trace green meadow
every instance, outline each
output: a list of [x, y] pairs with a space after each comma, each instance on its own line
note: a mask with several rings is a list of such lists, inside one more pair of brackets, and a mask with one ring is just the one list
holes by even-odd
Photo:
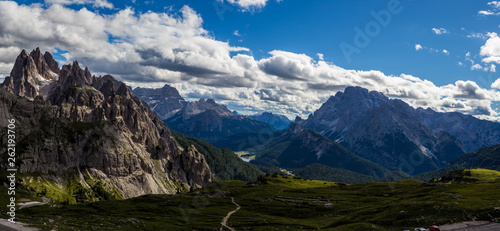
[[349, 185], [345, 184], [311, 180], [274, 174], [261, 177], [254, 183], [239, 181], [217, 181], [205, 188], [193, 192], [174, 195], [148, 195], [125, 200], [112, 200], [81, 204], [64, 205], [52, 204], [18, 210], [18, 220], [46, 230], [187, 230], [220, 230], [222, 218], [237, 207], [232, 203], [231, 198], [242, 208], [228, 218], [227, 225], [237, 230], [357, 230], [399, 230], [461, 222], [472, 220], [488, 220], [493, 217], [500, 217], [500, 172], [481, 169], [472, 169], [469, 176], [461, 176], [474, 179], [473, 181], [453, 181], [443, 182], [436, 180], [430, 183], [414, 180], [385, 183], [369, 183]]

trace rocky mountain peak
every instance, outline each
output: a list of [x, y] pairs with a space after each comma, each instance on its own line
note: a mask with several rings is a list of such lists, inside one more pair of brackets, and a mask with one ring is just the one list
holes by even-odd
[[155, 110], [158, 115], [162, 120], [167, 119], [171, 117], [181, 110], [187, 103], [180, 95], [176, 88], [172, 87], [166, 84], [161, 88], [157, 89], [152, 89], [137, 87], [131, 91], [142, 100], [146, 102], [151, 108]]
[[263, 113], [259, 115], [259, 114], [251, 116], [253, 118], [258, 120], [272, 125], [279, 130], [287, 129], [291, 122], [286, 116], [278, 114], [274, 114], [270, 112], [263, 112]]
[[1, 85], [10, 92], [27, 98], [32, 99], [39, 95], [41, 89], [51, 81], [56, 78], [59, 71], [58, 63], [53, 59], [51, 55], [42, 55], [39, 48], [29, 53], [25, 50], [22, 50], [18, 57], [17, 57], [10, 75], [3, 81], [5, 82]]
[[63, 89], [65, 89], [72, 86], [81, 85], [90, 85], [94, 82], [94, 78], [92, 77], [88, 68], [86, 66], [85, 70], [80, 67], [78, 61], [74, 61], [72, 65], [70, 64], [64, 65], [60, 71], [59, 78], [58, 82], [63, 86]]
[[182, 114], [184, 118], [189, 118], [196, 115], [200, 114], [206, 111], [211, 110], [218, 114], [218, 115], [225, 116], [231, 116], [233, 115], [232, 111], [228, 109], [225, 105], [220, 105], [216, 103], [214, 99], [203, 99], [203, 98], [197, 101], [188, 102], [181, 110], [182, 110]]
[[347, 87], [344, 91], [336, 93], [306, 120], [302, 123], [302, 127], [314, 130], [335, 141], [339, 142], [357, 155], [380, 164], [392, 170], [397, 170], [397, 166], [405, 164], [398, 162], [402, 159], [408, 159], [408, 153], [420, 157], [426, 164], [419, 169], [404, 170], [409, 173], [420, 171], [424, 168], [434, 169], [440, 166], [445, 165], [453, 158], [463, 153], [463, 145], [454, 137], [439, 134], [424, 123], [413, 108], [403, 101], [390, 99], [379, 92], [371, 91], [358, 87]]

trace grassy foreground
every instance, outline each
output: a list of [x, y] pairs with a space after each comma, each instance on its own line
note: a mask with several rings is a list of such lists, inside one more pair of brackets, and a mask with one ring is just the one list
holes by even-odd
[[277, 175], [260, 178], [254, 185], [241, 181], [219, 181], [206, 188], [191, 193], [176, 195], [150, 195], [124, 200], [104, 201], [85, 204], [55, 206], [46, 205], [18, 210], [18, 220], [48, 230], [220, 230], [222, 218], [237, 207], [231, 201], [231, 197], [242, 207], [228, 219], [227, 225], [238, 230], [297, 230], [301, 229], [344, 230], [397, 230], [410, 229], [470, 220], [487, 220], [493, 217], [500, 217], [500, 176], [498, 172], [473, 169], [468, 177], [478, 179], [473, 182], [446, 182], [425, 183], [414, 180], [409, 180], [392, 183], [370, 183], [349, 185], [287, 177]]

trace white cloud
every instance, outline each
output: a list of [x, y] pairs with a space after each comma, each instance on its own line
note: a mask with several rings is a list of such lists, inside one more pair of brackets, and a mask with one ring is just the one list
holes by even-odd
[[500, 9], [500, 2], [498, 1], [492, 1], [487, 3], [487, 5], [493, 8], [492, 10], [482, 10], [478, 12], [478, 14], [486, 16], [493, 15], [500, 15], [500, 12], [498, 12]]
[[420, 44], [416, 44], [415, 47], [416, 52], [417, 51], [422, 49], [422, 46]]
[[481, 46], [480, 53], [481, 57], [482, 55], [483, 57], [482, 61], [488, 63], [492, 62], [499, 63], [500, 63], [500, 37], [495, 33], [488, 33], [489, 38], [483, 46]]
[[443, 53], [447, 55], [449, 55], [449, 51], [448, 51], [445, 49], [443, 49], [442, 52]]
[[[224, 0], [227, 2], [232, 5], [234, 5], [238, 7], [243, 11], [252, 11], [261, 9], [265, 7], [268, 1], [269, 0]], [[222, 3], [225, 1], [223, 0], [216, 0]], [[277, 2], [281, 2], [283, 0], [277, 0]]]
[[106, 8], [111, 9], [114, 7], [112, 3], [111, 3], [106, 0], [45, 0], [45, 3], [50, 5], [52, 4], [71, 5], [90, 5], [95, 8]]
[[471, 70], [480, 70], [484, 68], [479, 64], [475, 64], [471, 66]]
[[493, 88], [500, 89], [500, 78], [498, 79], [493, 83], [492, 82], [491, 88]]
[[489, 103], [500, 100], [500, 92], [481, 88], [471, 81], [458, 81], [454, 84], [439, 87], [430, 81], [409, 75], [391, 76], [375, 70], [367, 71], [349, 70], [321, 60], [322, 55], [318, 54], [318, 61], [308, 55], [276, 50], [269, 52], [268, 57], [257, 59], [250, 55], [247, 48], [231, 46], [229, 43], [216, 40], [203, 28], [203, 18], [186, 5], [179, 12], [156, 13], [152, 12], [139, 13], [129, 8], [107, 15], [103, 15], [83, 9], [76, 11], [57, 4], [52, 5], [47, 9], [40, 5], [22, 5], [9, 1], [2, 1], [0, 5], [0, 71], [6, 70], [12, 63], [21, 49], [32, 49], [38, 46], [43, 50], [52, 51], [56, 48], [66, 51], [67, 61], [78, 60], [83, 66], [87, 65], [94, 74], [110, 74], [132, 86], [159, 86], [168, 83], [178, 88], [182, 95], [190, 99], [205, 97], [215, 98], [218, 102], [226, 104], [232, 109], [247, 113], [265, 110], [284, 114], [290, 117], [297, 115], [306, 116], [315, 110], [332, 95], [348, 86], [359, 86], [382, 92], [390, 97], [402, 99], [416, 107], [429, 107], [439, 111], [458, 111], [479, 116], [496, 116]]
[[458, 64], [458, 65], [463, 66], [464, 64], [463, 63], [459, 61]]
[[472, 34], [468, 34], [467, 37], [470, 38], [476, 38], [485, 39], [487, 38], [486, 35], [485, 35], [482, 33], [470, 33]]
[[435, 34], [439, 35], [449, 33], [445, 28], [432, 28], [432, 30]]
[[324, 60], [324, 55], [321, 53], [317, 53], [318, 59], [322, 61]]
[[496, 65], [492, 64], [491, 64], [489, 68], [489, 71], [492, 72], [496, 72]]
[[491, 2], [490, 2], [486, 5], [489, 5], [493, 7], [494, 8], [500, 9], [500, 2], [498, 1], [493, 1]]
[[235, 30], [233, 33], [233, 35], [240, 37], [242, 35], [240, 35], [238, 30]]
[[486, 16], [490, 15], [494, 15], [497, 14], [493, 12], [488, 10], [484, 11], [486, 10], [482, 10], [478, 12], [478, 14], [482, 15], [486, 15]]

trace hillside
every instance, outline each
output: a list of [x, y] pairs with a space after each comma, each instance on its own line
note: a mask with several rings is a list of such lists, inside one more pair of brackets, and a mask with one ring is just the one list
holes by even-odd
[[376, 178], [366, 175], [343, 169], [338, 168], [334, 168], [321, 164], [314, 164], [308, 165], [302, 168], [295, 169], [291, 169], [292, 173], [296, 176], [301, 177], [306, 179], [327, 181], [332, 182], [337, 182], [350, 184], [354, 184], [370, 182], [374, 182]]
[[336, 168], [340, 168], [367, 175], [377, 177], [382, 177], [389, 173], [387, 169], [377, 164], [362, 158], [354, 154], [339, 144], [329, 139], [314, 131], [307, 129], [302, 129], [299, 123], [292, 123], [290, 127], [262, 145], [250, 150], [255, 151], [256, 157], [254, 163], [265, 166], [268, 165], [283, 168], [301, 168], [311, 164], [317, 163]]
[[456, 159], [452, 160], [451, 163], [463, 166], [469, 168], [482, 168], [496, 170], [500, 170], [500, 145], [494, 145], [492, 146], [486, 147], [470, 153], [465, 154]]
[[231, 150], [227, 148], [219, 149], [204, 141], [196, 139], [174, 131], [173, 136], [181, 147], [187, 147], [193, 145], [203, 154], [212, 172], [217, 179], [228, 180], [241, 180], [251, 182], [255, 181], [257, 177], [264, 174], [264, 173], [255, 166], [242, 160]]

